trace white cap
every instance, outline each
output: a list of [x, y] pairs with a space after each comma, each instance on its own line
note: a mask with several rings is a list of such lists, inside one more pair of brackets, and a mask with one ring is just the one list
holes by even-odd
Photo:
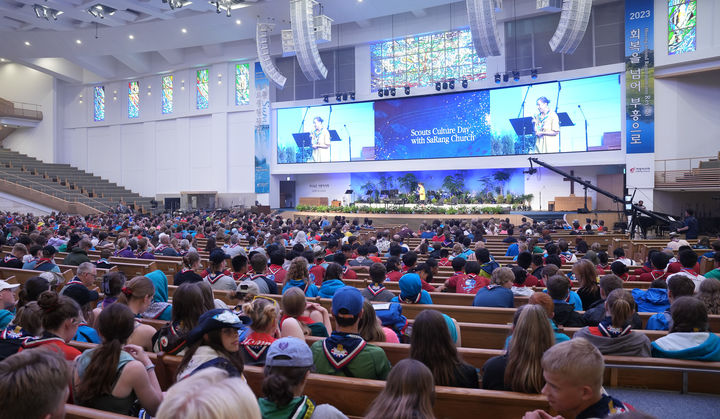
[[13, 290], [19, 287], [21, 285], [19, 284], [11, 284], [4, 280], [0, 280], [0, 291], [2, 291], [8, 289]]

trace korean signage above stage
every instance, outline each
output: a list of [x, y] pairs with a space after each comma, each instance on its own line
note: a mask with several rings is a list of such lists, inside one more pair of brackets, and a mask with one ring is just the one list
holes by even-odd
[[627, 153], [654, 153], [654, 49], [653, 38], [654, 34], [653, 23], [654, 4], [653, 0], [634, 0], [625, 2], [625, 52], [626, 74], [626, 135]]

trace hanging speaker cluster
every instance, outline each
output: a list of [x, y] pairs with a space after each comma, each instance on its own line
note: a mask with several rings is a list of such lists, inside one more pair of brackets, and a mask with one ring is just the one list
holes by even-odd
[[313, 0], [290, 0], [290, 6], [291, 26], [295, 50], [299, 66], [308, 81], [315, 81], [327, 78], [327, 69], [324, 65], [320, 57], [316, 44], [314, 7], [318, 3]]
[[281, 89], [284, 88], [287, 79], [278, 70], [269, 54], [269, 34], [272, 30], [275, 24], [263, 23], [258, 23], [256, 29], [256, 44], [259, 61], [263, 71], [272, 82]]
[[496, 7], [500, 8], [502, 4], [501, 0], [466, 0], [468, 15], [473, 42], [476, 51], [479, 57], [496, 56], [500, 56], [502, 47], [497, 28], [495, 12]]
[[552, 51], [558, 53], [572, 54], [581, 42], [587, 28], [591, 11], [592, 4], [592, 0], [564, 0], [560, 20], [557, 28], [553, 36], [549, 42]]

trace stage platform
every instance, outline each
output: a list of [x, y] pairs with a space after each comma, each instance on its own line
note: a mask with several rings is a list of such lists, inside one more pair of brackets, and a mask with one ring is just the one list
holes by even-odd
[[446, 220], [450, 219], [461, 220], [487, 220], [491, 219], [502, 220], [509, 218], [511, 223], [515, 225], [521, 225], [523, 216], [530, 222], [536, 219], [540, 221], [546, 221], [563, 218], [567, 214], [566, 219], [570, 222], [577, 218], [583, 226], [586, 218], [604, 220], [606, 226], [612, 229], [614, 223], [626, 220], [618, 212], [592, 212], [585, 214], [574, 212], [527, 211], [521, 212], [515, 211], [505, 214], [392, 214], [358, 213], [326, 213], [285, 210], [281, 210], [280, 214], [283, 218], [306, 217], [319, 217], [326, 216], [330, 221], [336, 216], [344, 216], [350, 220], [357, 219], [361, 222], [366, 218], [372, 219], [374, 225], [382, 226], [407, 224], [412, 229], [416, 229], [423, 223], [430, 223], [436, 220]]

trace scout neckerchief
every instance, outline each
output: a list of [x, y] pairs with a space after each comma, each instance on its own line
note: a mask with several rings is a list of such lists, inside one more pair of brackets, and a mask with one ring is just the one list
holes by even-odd
[[629, 324], [621, 328], [617, 328], [612, 325], [612, 319], [609, 317], [607, 317], [601, 321], [598, 326], [598, 330], [603, 336], [608, 337], [614, 338], [626, 335], [631, 332], [632, 326]]
[[386, 289], [383, 285], [379, 284], [372, 284], [367, 287], [367, 288], [372, 295], [376, 296], [382, 292]]
[[256, 361], [260, 359], [275, 339], [270, 335], [253, 331], [253, 332], [244, 339], [240, 344], [243, 349]]
[[466, 293], [470, 293], [475, 287], [477, 283], [477, 274], [471, 273], [470, 272], [462, 281], [462, 288]]
[[337, 370], [343, 370], [347, 374], [347, 370], [345, 369], [354, 358], [362, 351], [367, 342], [360, 336], [353, 334], [341, 332], [333, 332], [330, 337], [326, 338], [323, 342], [322, 346], [326, 357], [332, 367]]

